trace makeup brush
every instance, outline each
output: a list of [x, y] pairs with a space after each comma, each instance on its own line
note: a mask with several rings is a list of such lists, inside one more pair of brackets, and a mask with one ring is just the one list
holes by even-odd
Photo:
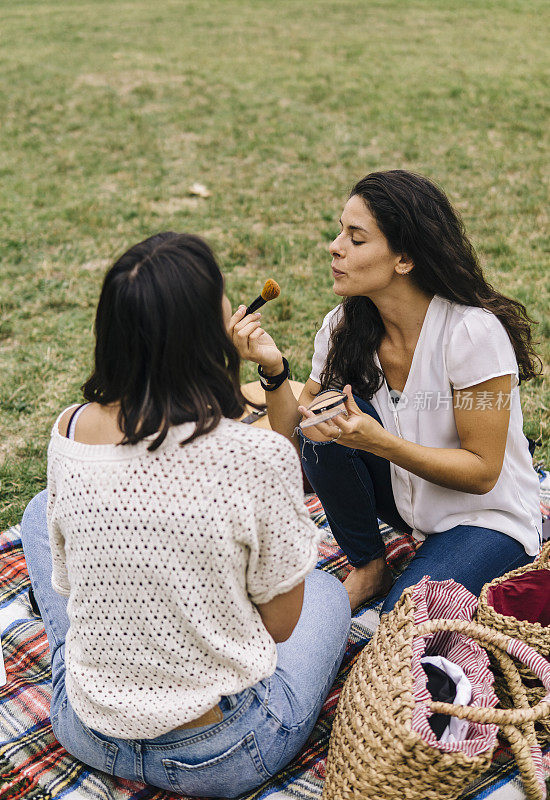
[[255, 312], [263, 305], [269, 301], [274, 299], [280, 295], [280, 288], [276, 281], [272, 279], [268, 279], [265, 283], [260, 295], [247, 307], [245, 316]]

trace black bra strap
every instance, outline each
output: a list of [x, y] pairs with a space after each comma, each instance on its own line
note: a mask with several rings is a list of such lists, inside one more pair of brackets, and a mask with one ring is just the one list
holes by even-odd
[[71, 426], [74, 418], [81, 408], [83, 408], [88, 403], [83, 403], [76, 408], [71, 415], [69, 422], [67, 427], [66, 438], [70, 438]]

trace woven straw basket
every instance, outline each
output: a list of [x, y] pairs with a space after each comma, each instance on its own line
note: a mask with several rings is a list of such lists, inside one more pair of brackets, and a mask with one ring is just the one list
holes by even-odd
[[[342, 690], [330, 741], [323, 800], [455, 800], [467, 785], [489, 768], [496, 744], [473, 758], [460, 751], [445, 752], [428, 745], [411, 726], [415, 702], [411, 665], [413, 638], [443, 630], [459, 632], [479, 641], [491, 652], [521, 649], [521, 658], [528, 660], [550, 689], [550, 666], [528, 647], [499, 632], [465, 620], [433, 620], [415, 626], [412, 588], [407, 589], [391, 613], [384, 615], [372, 641], [363, 649]], [[469, 707], [432, 701], [427, 705], [432, 712], [452, 715], [478, 723], [492, 723], [498, 725], [510, 743], [520, 770], [528, 800], [543, 800], [545, 795], [540, 748], [535, 738], [534, 721], [550, 717], [550, 697], [533, 708], [529, 707], [524, 688], [512, 659], [504, 652], [501, 663], [516, 696], [518, 708], [506, 710], [489, 707]]]
[[[542, 569], [550, 569], [550, 541], [543, 548], [541, 554], [533, 563], [509, 572], [487, 584], [482, 589], [475, 617], [476, 621], [526, 643], [548, 660], [550, 656], [550, 627], [544, 627], [538, 623], [531, 623], [498, 613], [487, 601], [487, 594], [490, 588], [512, 578], [533, 570]], [[503, 706], [508, 708], [513, 707], [514, 701], [507, 682], [502, 671], [499, 653], [490, 654], [491, 664], [495, 677], [495, 691]], [[542, 699], [545, 693], [544, 688], [527, 666], [517, 664], [518, 670], [526, 690], [529, 705], [534, 706]], [[536, 731], [539, 742], [543, 744], [550, 740], [550, 719], [537, 722]]]

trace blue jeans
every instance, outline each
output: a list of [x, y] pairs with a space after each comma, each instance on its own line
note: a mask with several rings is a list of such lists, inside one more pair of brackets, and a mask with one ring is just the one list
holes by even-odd
[[[411, 532], [411, 527], [399, 516], [392, 490], [389, 461], [367, 452], [353, 449], [334, 443], [313, 443], [298, 429], [301, 444], [302, 466], [307, 477], [322, 503], [333, 534], [352, 565], [358, 567], [384, 555], [385, 549], [379, 529], [378, 518], [400, 531]], [[486, 582], [510, 570], [531, 562], [522, 545], [502, 532], [470, 525], [459, 525], [449, 530], [429, 535], [403, 573], [395, 582], [384, 602], [382, 611], [387, 612], [394, 606], [406, 587], [416, 584], [426, 573], [434, 580], [454, 579], [477, 596]], [[382, 423], [372, 404], [356, 397], [356, 402], [363, 411]]]
[[316, 569], [306, 577], [303, 606], [299, 620], [290, 638], [277, 646], [277, 667], [273, 675], [238, 693], [221, 699], [222, 721], [201, 727], [169, 732], [155, 739], [125, 740], [102, 735], [83, 724], [72, 709], [65, 688], [65, 639], [69, 626], [66, 610], [67, 598], [56, 594], [51, 585], [51, 556], [46, 523], [46, 492], [42, 492], [31, 501], [24, 514], [21, 527], [23, 546], [32, 586], [44, 623], [51, 653], [53, 692], [51, 704], [51, 722], [56, 739], [73, 755], [89, 766], [120, 777], [144, 782], [166, 790], [187, 795], [233, 797], [257, 787], [288, 764], [307, 741], [338, 671], [347, 643], [351, 616], [348, 596], [340, 581], [329, 574]]

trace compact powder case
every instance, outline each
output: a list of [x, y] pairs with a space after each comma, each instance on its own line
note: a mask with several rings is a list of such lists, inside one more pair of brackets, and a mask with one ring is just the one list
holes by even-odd
[[308, 410], [312, 411], [315, 416], [312, 418], [305, 418], [300, 424], [300, 429], [305, 429], [329, 420], [340, 414], [347, 416], [347, 412], [345, 408], [345, 403], [347, 396], [344, 392], [336, 390], [328, 389], [319, 393], [308, 407]]

